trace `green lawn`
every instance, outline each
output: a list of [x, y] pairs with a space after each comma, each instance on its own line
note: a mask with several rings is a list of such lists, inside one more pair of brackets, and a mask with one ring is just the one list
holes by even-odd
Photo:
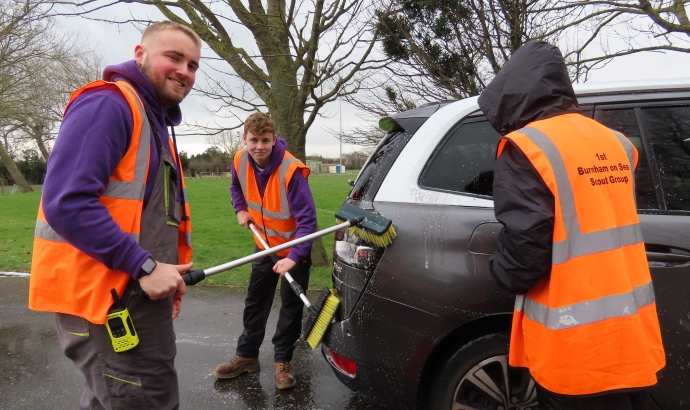
[[[252, 253], [254, 244], [251, 232], [238, 225], [230, 200], [228, 179], [187, 179], [187, 188], [192, 211], [194, 256], [195, 268], [204, 269], [244, 257]], [[35, 219], [41, 192], [38, 190], [32, 193], [0, 196], [0, 215], [2, 215], [0, 226], [0, 271], [29, 272]], [[334, 215], [342, 204], [350, 188], [346, 179], [354, 179], [356, 174], [349, 173], [344, 175], [314, 174], [308, 178], [316, 204], [319, 227], [324, 228], [335, 224]], [[247, 286], [250, 265], [245, 265], [226, 272], [220, 273], [205, 280], [202, 284], [217, 285]], [[310, 288], [315, 289], [330, 285], [330, 267], [312, 268]], [[323, 238], [327, 253], [331, 257], [333, 238], [332, 233]]]

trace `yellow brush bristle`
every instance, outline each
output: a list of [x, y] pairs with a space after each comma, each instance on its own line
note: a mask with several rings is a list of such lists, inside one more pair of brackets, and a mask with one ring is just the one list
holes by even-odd
[[[363, 240], [369, 243], [382, 247], [386, 247], [392, 243], [397, 234], [393, 224], [391, 224], [387, 231], [383, 235], [379, 236], [361, 228], [357, 226], [351, 226], [347, 228], [350, 233], [357, 236]], [[346, 222], [336, 218], [336, 223], [341, 223]]]
[[333, 318], [335, 314], [340, 301], [335, 295], [333, 290], [331, 290], [331, 295], [327, 297], [319, 313], [310, 333], [306, 339], [308, 343], [313, 350], [318, 346]]
[[356, 235], [365, 241], [381, 247], [386, 247], [391, 244], [396, 235], [395, 227], [391, 224], [389, 228], [383, 235], [379, 236], [356, 226], [350, 227], [347, 229], [352, 233]]

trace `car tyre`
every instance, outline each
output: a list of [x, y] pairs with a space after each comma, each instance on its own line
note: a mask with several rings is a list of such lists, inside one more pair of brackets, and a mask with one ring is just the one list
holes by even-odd
[[535, 383], [526, 369], [516, 369], [508, 366], [509, 335], [499, 332], [478, 337], [463, 345], [453, 354], [442, 370], [431, 391], [430, 410], [538, 410], [538, 404]]

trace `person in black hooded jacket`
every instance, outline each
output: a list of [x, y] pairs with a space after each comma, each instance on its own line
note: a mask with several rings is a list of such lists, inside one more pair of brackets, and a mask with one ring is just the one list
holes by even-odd
[[[511, 139], [504, 139], [505, 145], [495, 163], [493, 188], [495, 217], [505, 226], [499, 234], [497, 250], [490, 259], [490, 270], [500, 287], [518, 295], [526, 293], [551, 273], [555, 210], [555, 197], [524, 152]], [[541, 41], [533, 41], [527, 43], [514, 53], [495, 78], [481, 94], [478, 103], [491, 125], [503, 136], [520, 129], [535, 121], [544, 120], [561, 115], [581, 112], [567, 72], [565, 62], [558, 48]], [[645, 409], [652, 402], [645, 389], [618, 390], [589, 395], [569, 395], [557, 394], [537, 385], [539, 409]]]

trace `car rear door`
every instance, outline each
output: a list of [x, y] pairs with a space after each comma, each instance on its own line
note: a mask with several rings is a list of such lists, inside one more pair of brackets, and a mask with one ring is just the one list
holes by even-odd
[[667, 363], [657, 386], [653, 389], [652, 397], [664, 409], [687, 408], [690, 404], [690, 391], [687, 387], [690, 383], [690, 321], [690, 100], [680, 100], [661, 103], [636, 103], [596, 106], [595, 119], [607, 126], [625, 134], [638, 150], [639, 157], [635, 181], [636, 199], [650, 268], [654, 285], [658, 313]]

